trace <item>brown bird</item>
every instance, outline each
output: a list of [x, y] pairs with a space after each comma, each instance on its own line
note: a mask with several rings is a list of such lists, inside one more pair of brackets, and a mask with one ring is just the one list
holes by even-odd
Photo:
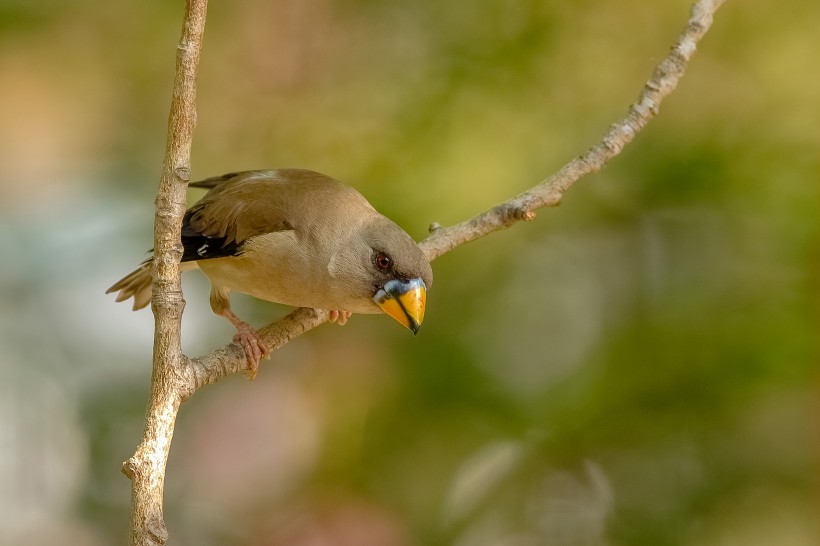
[[[269, 350], [251, 326], [231, 312], [229, 294], [233, 290], [268, 301], [294, 306], [330, 310], [332, 321], [344, 324], [351, 313], [386, 313], [416, 334], [424, 316], [427, 289], [432, 285], [432, 272], [429, 262], [414, 240], [396, 224], [375, 210], [363, 196], [351, 187], [325, 175], [306, 170], [282, 169], [238, 172], [191, 183], [191, 187], [210, 189], [203, 198], [185, 212], [181, 235], [184, 250], [180, 270], [201, 269], [211, 282], [210, 304], [214, 313], [226, 317], [238, 330], [233, 339], [243, 347], [253, 375], [258, 367], [260, 358], [269, 356]], [[152, 297], [151, 258], [105, 292], [119, 291], [116, 302], [134, 297], [133, 310], [147, 307]]]

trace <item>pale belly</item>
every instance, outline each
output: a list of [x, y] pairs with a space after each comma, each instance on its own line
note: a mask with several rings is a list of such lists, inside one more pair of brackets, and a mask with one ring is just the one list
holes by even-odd
[[263, 264], [258, 260], [243, 257], [210, 259], [198, 262], [199, 267], [215, 287], [244, 293], [262, 300], [298, 307], [308, 307], [330, 310], [342, 310], [360, 314], [380, 313], [380, 309], [370, 297], [352, 298], [345, 294], [345, 290], [334, 286], [337, 282], [325, 271], [318, 270], [308, 271], [305, 265], [296, 260], [282, 257], [272, 265]]

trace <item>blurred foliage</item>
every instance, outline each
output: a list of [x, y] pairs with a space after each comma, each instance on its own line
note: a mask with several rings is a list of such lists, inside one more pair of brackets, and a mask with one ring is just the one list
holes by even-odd
[[[166, 484], [166, 519], [175, 544], [424, 546], [649, 545], [813, 545], [819, 543], [818, 322], [820, 82], [815, 73], [819, 3], [808, 0], [730, 2], [721, 10], [679, 88], [664, 104], [660, 115], [615, 161], [568, 192], [561, 207], [540, 212], [537, 220], [467, 245], [436, 261], [426, 323], [415, 339], [383, 317], [355, 317], [346, 328], [321, 327], [278, 351], [252, 384], [235, 377], [202, 391], [181, 409]], [[349, 182], [420, 240], [430, 222], [456, 223], [531, 186], [590, 145], [621, 115], [680, 31], [689, 2], [504, 0], [477, 2], [361, 0], [211, 2], [199, 83], [194, 175], [204, 177], [237, 169], [292, 166], [316, 169]], [[102, 291], [139, 261], [150, 244], [152, 205], [161, 158], [181, 11], [179, 2], [108, 3], [1, 0], [0, 10], [0, 251], [0, 406], [0, 543], [110, 545], [126, 538], [130, 484], [118, 470], [138, 442], [148, 390], [152, 316], [114, 303]], [[186, 277], [185, 351], [198, 355], [230, 340], [231, 327], [208, 311], [206, 280]], [[261, 325], [287, 310], [239, 296], [235, 304], [240, 314]]]

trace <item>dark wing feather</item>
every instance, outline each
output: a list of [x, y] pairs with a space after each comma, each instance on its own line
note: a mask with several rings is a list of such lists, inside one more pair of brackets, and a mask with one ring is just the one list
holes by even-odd
[[223, 237], [209, 237], [198, 232], [191, 227], [189, 220], [191, 212], [187, 212], [183, 221], [181, 237], [181, 241], [183, 245], [183, 251], [182, 262], [193, 261], [231, 256], [235, 256], [241, 254], [241, 245], [234, 241], [230, 242]]

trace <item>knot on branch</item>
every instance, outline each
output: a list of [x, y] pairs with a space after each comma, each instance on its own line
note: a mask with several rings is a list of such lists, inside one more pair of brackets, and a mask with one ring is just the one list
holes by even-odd
[[442, 228], [441, 224], [437, 222], [434, 222], [429, 225], [428, 230], [429, 233], [432, 234], [442, 229]]
[[153, 540], [153, 543], [160, 545], [164, 545], [168, 539], [168, 532], [163, 520], [161, 512], [160, 514], [152, 513], [146, 518], [145, 527]]
[[122, 463], [121, 472], [127, 477], [134, 482], [134, 477], [137, 471], [137, 464], [133, 457], [132, 457]]
[[526, 205], [519, 203], [504, 203], [499, 210], [499, 215], [501, 220], [504, 225], [509, 225], [517, 221], [530, 221], [536, 218], [536, 212]]
[[189, 183], [191, 179], [191, 171], [189, 167], [185, 166], [179, 166], [174, 169], [174, 174], [176, 178], [180, 181], [185, 183]]

